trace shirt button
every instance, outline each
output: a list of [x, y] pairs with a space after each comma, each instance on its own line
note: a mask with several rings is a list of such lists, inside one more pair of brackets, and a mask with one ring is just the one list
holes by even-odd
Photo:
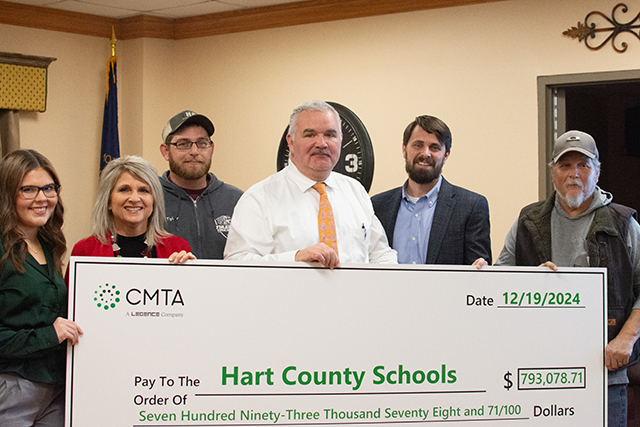
[[414, 260], [412, 264], [415, 265], [416, 263]]
[[415, 241], [416, 240], [415, 237], [412, 237], [412, 240]]
[[420, 215], [416, 214], [415, 213], [415, 217], [418, 217]]

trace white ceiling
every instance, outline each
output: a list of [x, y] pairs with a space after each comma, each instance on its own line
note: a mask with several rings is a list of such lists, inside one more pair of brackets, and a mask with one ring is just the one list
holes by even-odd
[[143, 14], [168, 18], [176, 18], [208, 14], [294, 2], [302, 0], [7, 0], [11, 2], [64, 10], [115, 18], [124, 18]]

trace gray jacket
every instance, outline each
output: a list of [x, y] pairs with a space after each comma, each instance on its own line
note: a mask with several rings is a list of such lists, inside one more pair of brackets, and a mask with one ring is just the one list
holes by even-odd
[[182, 237], [189, 242], [193, 253], [197, 258], [210, 259], [223, 259], [223, 255], [233, 211], [238, 200], [243, 193], [242, 190], [218, 180], [213, 173], [209, 173], [210, 179], [209, 185], [195, 201], [180, 187], [168, 180], [168, 170], [160, 178], [165, 200], [166, 218], [166, 230], [172, 234]]

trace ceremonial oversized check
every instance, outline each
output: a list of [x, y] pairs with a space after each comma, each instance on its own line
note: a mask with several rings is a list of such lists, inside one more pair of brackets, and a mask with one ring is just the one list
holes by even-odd
[[196, 260], [185, 265], [170, 265], [167, 261], [114, 258], [71, 258], [70, 316], [85, 332], [68, 354], [67, 427], [224, 426], [438, 425], [563, 426], [606, 426], [606, 379], [603, 357], [606, 340], [606, 269], [564, 268], [555, 273], [545, 268], [483, 268], [443, 266], [344, 266], [333, 271], [304, 265], [258, 265]]

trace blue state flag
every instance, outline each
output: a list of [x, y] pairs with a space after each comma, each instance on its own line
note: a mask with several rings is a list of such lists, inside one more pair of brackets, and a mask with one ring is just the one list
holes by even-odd
[[117, 79], [117, 56], [112, 56], [107, 62], [107, 80], [103, 119], [102, 138], [101, 144], [100, 167], [101, 171], [112, 159], [120, 157], [118, 125]]

